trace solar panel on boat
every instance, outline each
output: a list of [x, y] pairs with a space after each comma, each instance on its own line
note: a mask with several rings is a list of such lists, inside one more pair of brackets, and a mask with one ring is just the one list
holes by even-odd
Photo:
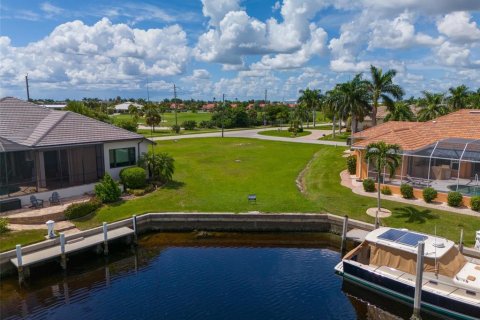
[[415, 247], [417, 246], [419, 241], [423, 241], [429, 237], [422, 235], [406, 231], [399, 230], [393, 229], [391, 229], [387, 231], [378, 236], [379, 239], [381, 239], [410, 246]]

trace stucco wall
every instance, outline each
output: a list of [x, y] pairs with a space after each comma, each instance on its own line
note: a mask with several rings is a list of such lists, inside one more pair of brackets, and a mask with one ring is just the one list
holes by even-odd
[[[124, 148], [135, 147], [135, 153], [136, 161], [138, 161], [138, 153], [139, 149], [141, 154], [147, 151], [149, 145], [150, 145], [147, 141], [143, 140], [130, 140], [128, 141], [124, 141], [108, 143], [104, 143], [104, 158], [105, 172], [107, 172], [111, 175], [113, 179], [119, 179], [119, 174], [121, 170], [126, 167], [114, 168], [110, 168], [110, 161], [109, 150], [113, 149]], [[139, 144], [140, 141], [140, 146]]]

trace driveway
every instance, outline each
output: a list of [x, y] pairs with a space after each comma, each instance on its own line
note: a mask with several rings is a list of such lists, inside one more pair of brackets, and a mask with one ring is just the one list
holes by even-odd
[[[332, 132], [329, 130], [311, 130], [311, 135], [296, 138], [280, 137], [269, 136], [257, 134], [260, 132], [270, 130], [275, 130], [275, 128], [262, 128], [260, 129], [255, 129], [232, 131], [224, 131], [224, 137], [246, 138], [251, 138], [264, 140], [279, 141], [301, 143], [316, 144], [323, 145], [346, 146], [345, 142], [328, 141], [324, 140], [317, 140], [325, 134], [329, 134]], [[153, 140], [173, 140], [193, 138], [221, 137], [221, 132], [211, 132], [213, 133], [208, 133], [184, 135], [160, 137], [154, 137]], [[287, 128], [278, 128], [276, 129], [287, 130]]]

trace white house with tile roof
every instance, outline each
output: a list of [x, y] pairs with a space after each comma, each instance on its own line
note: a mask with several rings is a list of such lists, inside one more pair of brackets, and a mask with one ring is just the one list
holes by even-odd
[[147, 151], [152, 142], [141, 135], [120, 128], [70, 111], [58, 111], [11, 97], [0, 98], [0, 200], [11, 198], [19, 198], [23, 205], [28, 203], [30, 195], [37, 194], [44, 199], [54, 190], [58, 191], [61, 197], [78, 195], [92, 191], [95, 184], [107, 171], [114, 179], [118, 179], [120, 170], [126, 167], [135, 165], [140, 155]]

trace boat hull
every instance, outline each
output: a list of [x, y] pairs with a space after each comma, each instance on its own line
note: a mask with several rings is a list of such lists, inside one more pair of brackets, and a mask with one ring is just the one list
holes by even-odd
[[[347, 280], [361, 286], [405, 303], [413, 305], [413, 300], [415, 288], [409, 285], [369, 271], [344, 261], [342, 270], [336, 270], [337, 274], [341, 275]], [[422, 293], [422, 309], [440, 315], [456, 319], [480, 319], [480, 308], [476, 306], [436, 294], [423, 290]]]

